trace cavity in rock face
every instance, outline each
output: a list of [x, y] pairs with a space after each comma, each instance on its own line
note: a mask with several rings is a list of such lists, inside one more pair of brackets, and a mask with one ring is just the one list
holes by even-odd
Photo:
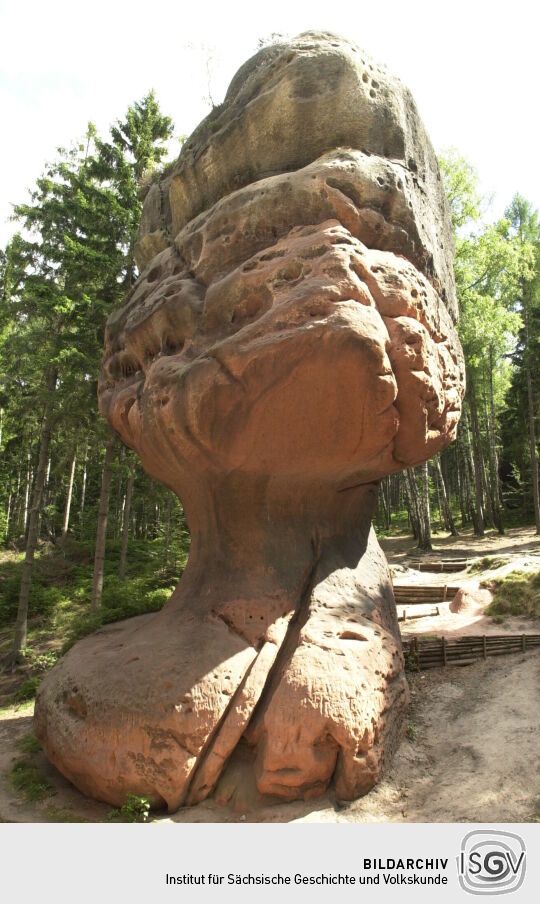
[[51, 761], [85, 793], [119, 805], [130, 791], [174, 809], [210, 796], [243, 808], [269, 798], [312, 798], [332, 785], [339, 798], [351, 799], [371, 789], [401, 737], [408, 696], [390, 576], [370, 523], [381, 477], [422, 462], [454, 440], [464, 388], [464, 361], [453, 324], [456, 312], [450, 225], [436, 159], [410, 95], [401, 83], [347, 41], [328, 34], [309, 33], [264, 49], [237, 72], [222, 106], [211, 113], [186, 143], [171, 173], [149, 188], [136, 250], [141, 274], [129, 299], [108, 320], [99, 393], [101, 411], [126, 444], [137, 451], [147, 472], [170, 487], [182, 500], [192, 536], [190, 561], [179, 585], [163, 611], [110, 626], [79, 642], [43, 681], [36, 704], [36, 731]]

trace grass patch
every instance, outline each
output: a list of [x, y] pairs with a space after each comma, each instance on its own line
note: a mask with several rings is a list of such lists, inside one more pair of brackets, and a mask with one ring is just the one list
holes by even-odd
[[51, 786], [41, 774], [36, 764], [30, 759], [25, 758], [17, 761], [11, 768], [9, 774], [9, 781], [11, 786], [15, 791], [23, 796], [28, 803], [40, 802], [49, 796], [52, 790]]
[[83, 823], [88, 822], [88, 820], [78, 816], [68, 809], [54, 806], [51, 805], [46, 808], [45, 813], [46, 819], [51, 822], [60, 823]]
[[498, 623], [508, 616], [522, 616], [536, 619], [540, 618], [540, 572], [534, 572], [512, 571], [505, 577], [493, 582], [493, 601], [486, 610], [486, 614], [492, 617]]
[[23, 753], [30, 754], [39, 752], [41, 748], [39, 741], [33, 733], [28, 733], [17, 740], [16, 745], [17, 749]]
[[472, 574], [495, 569], [506, 565], [510, 560], [504, 557], [489, 556], [485, 556], [473, 562], [469, 568], [469, 572]]
[[13, 694], [11, 700], [14, 705], [32, 701], [35, 699], [36, 694], [40, 681], [39, 677], [31, 677], [22, 682], [17, 691]]

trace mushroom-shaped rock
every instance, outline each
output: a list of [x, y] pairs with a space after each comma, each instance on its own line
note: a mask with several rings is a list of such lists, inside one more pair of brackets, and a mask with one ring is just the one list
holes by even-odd
[[36, 706], [36, 731], [50, 760], [84, 792], [117, 804], [131, 791], [174, 809], [212, 794], [243, 807], [248, 799], [309, 798], [334, 785], [339, 798], [351, 799], [371, 789], [401, 738], [408, 696], [398, 624], [387, 565], [371, 527], [379, 481], [388, 474], [423, 462], [454, 439], [464, 390], [463, 358], [454, 327], [456, 308], [449, 216], [435, 156], [407, 89], [350, 42], [329, 34], [310, 33], [264, 49], [238, 71], [223, 103], [190, 136], [170, 174], [154, 182], [145, 202], [137, 248], [141, 274], [126, 302], [109, 318], [99, 392], [100, 410], [127, 445], [136, 450], [147, 472], [181, 498], [192, 536], [189, 562], [180, 584], [163, 611], [104, 628], [77, 644], [41, 683]]

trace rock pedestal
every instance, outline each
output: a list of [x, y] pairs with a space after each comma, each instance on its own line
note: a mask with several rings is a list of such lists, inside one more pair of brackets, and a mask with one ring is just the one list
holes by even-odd
[[408, 695], [389, 571], [370, 525], [382, 476], [423, 462], [454, 439], [464, 388], [464, 365], [453, 323], [456, 310], [449, 217], [436, 160], [408, 91], [348, 42], [331, 35], [310, 33], [262, 50], [235, 75], [223, 105], [212, 112], [189, 139], [172, 171], [149, 187], [136, 251], [141, 274], [128, 300], [109, 318], [99, 393], [101, 411], [126, 444], [137, 451], [147, 472], [170, 487], [182, 500], [193, 540], [187, 569], [164, 611], [107, 627], [78, 643], [43, 681], [36, 704], [36, 731], [50, 760], [84, 792], [119, 805], [130, 791], [173, 809], [215, 795], [242, 808], [261, 800], [311, 798], [332, 785], [340, 798], [351, 799], [372, 788], [401, 737]]

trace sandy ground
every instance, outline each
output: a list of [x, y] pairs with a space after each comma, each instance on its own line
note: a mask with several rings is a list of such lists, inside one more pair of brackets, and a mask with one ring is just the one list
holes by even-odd
[[[282, 804], [253, 813], [234, 813], [208, 801], [173, 815], [156, 814], [155, 819], [164, 822], [388, 822], [513, 822], [540, 821], [540, 652], [533, 651], [480, 661], [471, 666], [442, 668], [409, 675], [411, 694], [408, 731], [383, 781], [363, 799], [343, 805], [330, 796], [306, 803]], [[52, 788], [49, 796], [40, 803], [27, 804], [10, 786], [7, 772], [22, 755], [16, 741], [32, 730], [32, 708], [0, 712], [0, 820], [10, 822], [86, 821], [97, 822], [105, 820], [110, 807], [88, 799], [75, 790], [39, 753], [33, 759]], [[455, 555], [503, 555], [511, 560], [501, 569], [540, 568], [540, 541], [531, 530], [518, 530], [502, 538], [488, 537], [481, 541], [462, 537], [450, 542], [437, 538], [437, 547]], [[421, 633], [486, 633], [489, 626], [496, 632], [523, 630], [540, 632], [540, 625], [520, 619], [507, 620], [503, 625], [489, 625], [486, 616], [446, 614], [437, 618], [422, 618], [401, 626], [416, 632], [422, 621], [427, 625]], [[399, 582], [462, 584], [471, 578], [466, 573], [447, 575], [399, 571]], [[403, 565], [412, 540], [400, 538], [383, 542], [391, 564]], [[452, 627], [444, 629], [444, 619], [452, 619]], [[499, 569], [487, 572], [489, 577], [501, 573]], [[487, 575], [475, 575], [477, 581]]]
[[[540, 656], [533, 651], [479, 662], [470, 667], [450, 667], [412, 675], [408, 733], [383, 781], [367, 797], [343, 806], [329, 796], [307, 803], [282, 804], [254, 813], [233, 813], [209, 801], [171, 816], [155, 814], [158, 821], [180, 823], [239, 822], [519, 822], [540, 820], [539, 734], [540, 730]], [[5, 773], [20, 755], [14, 741], [31, 730], [31, 710], [0, 720], [0, 819], [11, 822], [76, 821], [102, 822], [110, 808], [82, 796], [49, 765], [41, 754], [35, 759], [54, 790], [52, 795], [39, 804], [25, 804], [10, 788]]]
[[[467, 587], [478, 587], [480, 583], [504, 576], [513, 570], [540, 571], [540, 538], [531, 527], [509, 530], [503, 538], [493, 532], [480, 539], [469, 535], [454, 538], [450, 537], [437, 537], [434, 541], [434, 553], [427, 558], [467, 558], [470, 563], [479, 558], [494, 557], [506, 563], [479, 573], [471, 574], [468, 569], [459, 572], [443, 573], [422, 572], [410, 567], [410, 556], [416, 556], [410, 537], [382, 539], [381, 543], [390, 564], [394, 582], [403, 585], [427, 585]], [[517, 617], [507, 617], [502, 624], [497, 624], [480, 610], [476, 612], [451, 613], [448, 603], [437, 603], [440, 613], [437, 617], [430, 614], [436, 609], [435, 604], [405, 607], [397, 606], [399, 615], [406, 609], [407, 617], [425, 612], [427, 616], [399, 622], [403, 639], [416, 635], [433, 635], [453, 638], [467, 635], [540, 634], [540, 625], [538, 621]]]

